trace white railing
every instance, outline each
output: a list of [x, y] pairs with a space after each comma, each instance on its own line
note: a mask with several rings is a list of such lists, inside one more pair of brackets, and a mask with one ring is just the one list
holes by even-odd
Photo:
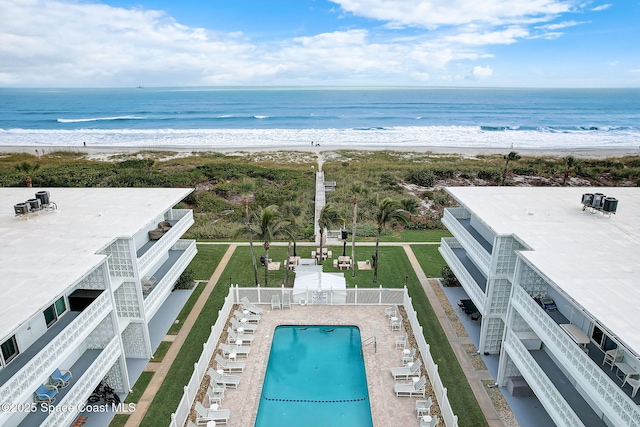
[[188, 215], [193, 210], [189, 209], [170, 209], [165, 215], [165, 220], [170, 221], [175, 220], [179, 220]]
[[445, 209], [442, 222], [463, 246], [467, 252], [469, 257], [473, 259], [478, 267], [482, 270], [485, 276], [489, 275], [491, 260], [491, 255], [471, 234], [462, 224], [460, 224], [457, 218], [466, 218], [460, 210], [467, 212], [463, 209], [457, 208], [455, 209]]
[[[60, 402], [56, 406], [62, 408], [79, 408], [86, 402], [93, 391], [115, 363], [120, 355], [120, 350], [118, 337], [114, 337], [79, 379], [74, 379], [72, 388]], [[40, 426], [42, 427], [60, 427], [70, 425], [79, 414], [76, 409], [71, 411], [53, 411]]]
[[534, 359], [526, 348], [513, 332], [509, 332], [503, 344], [503, 347], [519, 370], [524, 375], [528, 384], [556, 424], [560, 426], [575, 427], [580, 427], [584, 425], [576, 414]]
[[203, 351], [198, 361], [194, 365], [194, 371], [188, 383], [184, 388], [184, 393], [175, 412], [171, 416], [170, 427], [181, 427], [185, 424], [190, 412], [201, 384], [208, 369], [209, 363], [215, 352], [218, 341], [226, 325], [229, 316], [233, 307], [234, 303], [231, 290], [218, 314], [216, 322], [211, 328], [211, 332], [207, 340], [203, 345]]
[[144, 301], [144, 306], [147, 319], [151, 319], [164, 302], [166, 298], [171, 292], [175, 283], [197, 253], [196, 244], [196, 240], [179, 240], [172, 249], [185, 251], [153, 289]]
[[[254, 304], [270, 303], [272, 295], [280, 295], [285, 292], [291, 292], [291, 288], [241, 288], [237, 286], [232, 286], [228, 295], [209, 336], [199, 360], [194, 366], [194, 372], [187, 386], [184, 387], [184, 393], [176, 411], [171, 416], [171, 421], [169, 427], [183, 427], [189, 415], [197, 393], [216, 348], [217, 343], [226, 325], [227, 319], [232, 309], [234, 303], [238, 303], [242, 297], [246, 297]], [[403, 305], [415, 336], [420, 351], [433, 389], [440, 408], [443, 421], [447, 427], [457, 427], [457, 417], [453, 412], [447, 396], [447, 390], [443, 385], [438, 373], [438, 368], [430, 354], [429, 347], [425, 340], [422, 328], [419, 323], [406, 289], [353, 289], [349, 290], [357, 301], [357, 295], [370, 302], [355, 303], [359, 305], [388, 305], [392, 304]]]
[[147, 275], [148, 271], [159, 258], [163, 254], [167, 252], [178, 240], [194, 223], [192, 210], [185, 210], [187, 211], [177, 223], [173, 226], [150, 248], [142, 256], [138, 258], [138, 263], [139, 275], [143, 276]]
[[513, 286], [512, 305], [544, 343], [546, 348], [577, 383], [583, 389], [605, 414], [608, 419], [616, 426], [632, 426], [636, 427], [640, 425], [640, 409], [636, 403], [586, 354], [532, 298], [521, 286]]
[[352, 289], [324, 289], [320, 291], [316, 289], [298, 290], [284, 287], [272, 288], [252, 288], [240, 287], [236, 285], [233, 290], [236, 301], [240, 301], [243, 297], [247, 297], [251, 301], [256, 304], [270, 304], [273, 295], [277, 295], [281, 297], [285, 292], [292, 295], [292, 304], [299, 304], [300, 299], [304, 299], [304, 304], [317, 305], [384, 305], [403, 304], [405, 291], [402, 289], [376, 288], [358, 288], [357, 286]]
[[[0, 404], [22, 402], [41, 384], [46, 382], [51, 374], [68, 355], [70, 349], [77, 348], [111, 311], [112, 307], [109, 291], [105, 291], [56, 336], [52, 338], [51, 342], [47, 345], [0, 388]], [[0, 426], [2, 423], [2, 416], [8, 413], [0, 413]]]
[[439, 407], [444, 424], [448, 427], [454, 427], [458, 425], [458, 417], [455, 415], [448, 399], [447, 389], [443, 384], [438, 371], [438, 366], [430, 353], [430, 347], [424, 337], [423, 329], [417, 318], [417, 312], [414, 310], [411, 299], [406, 292], [405, 294], [403, 304], [409, 322], [412, 330], [426, 370]]
[[457, 247], [461, 247], [455, 238], [442, 238], [439, 250], [440, 253], [457, 278], [480, 312], [484, 315], [484, 311], [486, 300], [486, 295], [478, 285], [466, 268], [453, 251], [452, 248]]

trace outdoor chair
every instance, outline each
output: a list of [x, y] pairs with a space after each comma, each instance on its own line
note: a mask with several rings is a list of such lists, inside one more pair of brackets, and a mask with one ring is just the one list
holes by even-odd
[[632, 387], [632, 391], [631, 398], [634, 398], [640, 388], [640, 376], [640, 372], [635, 372], [627, 375], [621, 387], [624, 387], [625, 383], [627, 383]]
[[241, 361], [232, 361], [224, 358], [221, 354], [217, 353], [215, 356], [215, 360], [217, 364], [217, 369], [221, 369], [226, 372], [243, 372], [247, 362]]
[[226, 389], [225, 387], [221, 387], [211, 386], [211, 384], [208, 388], [206, 393], [209, 400], [209, 404], [221, 404], [222, 399], [224, 398], [224, 394]]
[[420, 420], [420, 427], [435, 427], [438, 425], [439, 421], [439, 417], [437, 415], [432, 417], [428, 416], [424, 417]]
[[402, 336], [397, 336], [395, 339], [395, 348], [398, 349], [403, 349], [405, 348], [408, 337], [408, 334], [406, 333]]
[[67, 370], [62, 371], [57, 367], [56, 370], [51, 374], [50, 379], [50, 383], [57, 388], [63, 388], [69, 385], [69, 382], [72, 376], [71, 372]]
[[391, 374], [394, 380], [403, 379], [409, 379], [413, 377], [417, 377], [420, 376], [420, 371], [421, 361], [422, 360], [418, 359], [409, 366], [399, 367], [395, 367], [391, 368]]
[[228, 337], [228, 344], [238, 344], [242, 345], [247, 344], [251, 344], [254, 338], [253, 334], [246, 335], [248, 334], [236, 334], [231, 327], [227, 327]]
[[242, 346], [232, 345], [223, 343], [219, 343], [219, 348], [222, 353], [224, 357], [229, 357], [229, 355], [233, 353], [238, 357], [248, 357], [251, 348], [248, 346]]
[[402, 364], [406, 364], [413, 361], [415, 357], [416, 353], [416, 349], [414, 348], [410, 348], [412, 349], [407, 349], [403, 350], [401, 358]]
[[392, 306], [385, 309], [385, 315], [389, 318], [393, 317], [397, 315], [397, 306], [395, 305]]
[[244, 313], [237, 310], [234, 310], [234, 315], [237, 319], [241, 320], [242, 319], [246, 319], [248, 324], [249, 323], [256, 324], [260, 321], [261, 317], [260, 315], [252, 314], [247, 310], [247, 313]]
[[291, 298], [290, 293], [284, 293], [282, 297], [282, 308], [291, 308]]
[[402, 321], [402, 317], [398, 316], [399, 317], [392, 317], [391, 320], [391, 330], [396, 331], [400, 331], [401, 329]]
[[243, 307], [247, 310], [254, 314], [261, 315], [263, 311], [262, 309], [256, 306], [251, 303], [250, 302], [247, 297], [243, 297], [241, 300]]
[[56, 400], [55, 396], [57, 395], [58, 391], [57, 387], [48, 385], [41, 384], [35, 392], [35, 396], [36, 402], [41, 403], [45, 403], [52, 404]]
[[617, 348], [614, 349], [610, 349], [605, 352], [603, 361], [602, 365], [609, 364], [611, 369], [612, 370], [616, 363], [622, 361], [624, 356], [624, 350]]
[[424, 416], [425, 415], [430, 415], [430, 411], [432, 404], [432, 399], [431, 397], [426, 400], [416, 400], [415, 405], [415, 409], [417, 413], [417, 417], [419, 418]]
[[398, 383], [394, 384], [394, 391], [397, 397], [425, 397], [425, 391], [426, 379], [423, 375], [417, 382], [406, 384], [408, 383]]
[[211, 382], [213, 382], [218, 385], [223, 387], [228, 388], [232, 387], [237, 389], [241, 377], [237, 375], [222, 374], [211, 368], [208, 368], [207, 372], [211, 378]]
[[280, 299], [279, 299], [278, 295], [272, 295], [271, 300], [271, 306], [272, 310], [275, 309], [281, 309]]
[[242, 331], [241, 333], [247, 333], [252, 334], [256, 331], [257, 327], [255, 324], [243, 323], [234, 317], [231, 317], [230, 320], [231, 325], [240, 333], [240, 331]]
[[221, 422], [227, 425], [230, 415], [231, 410], [225, 409], [214, 409], [206, 408], [201, 402], [197, 401], [195, 407], [197, 416], [198, 424], [208, 425], [208, 423], [212, 421], [216, 423]]

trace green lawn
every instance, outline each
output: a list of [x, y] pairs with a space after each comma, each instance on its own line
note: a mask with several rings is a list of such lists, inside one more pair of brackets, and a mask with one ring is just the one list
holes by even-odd
[[195, 280], [209, 280], [222, 257], [228, 248], [228, 245], [207, 245], [197, 244], [197, 250], [198, 252], [196, 256], [192, 261], [189, 266], [193, 271]]
[[438, 250], [439, 245], [412, 245], [411, 247], [423, 270], [427, 277], [434, 278], [442, 277], [442, 269], [446, 264], [446, 263], [440, 254]]
[[128, 394], [126, 398], [124, 403], [137, 403], [144, 392], [144, 391], [150, 382], [155, 372], [143, 371], [133, 387], [132, 392]]
[[167, 341], [161, 341], [152, 358], [150, 361], [153, 362], [161, 362], [169, 349], [172, 343], [173, 342]]

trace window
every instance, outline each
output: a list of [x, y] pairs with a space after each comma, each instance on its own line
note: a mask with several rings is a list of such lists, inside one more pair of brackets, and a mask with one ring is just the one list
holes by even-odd
[[47, 327], [49, 327], [54, 324], [57, 320], [56, 310], [54, 305], [52, 305], [45, 309], [43, 313], [44, 314], [45, 320]]
[[66, 311], [66, 305], [64, 297], [65, 296], [61, 297], [54, 303], [55, 307], [57, 316], [59, 316]]
[[7, 363], [19, 354], [17, 343], [14, 335], [0, 345], [1, 350], [4, 361]]

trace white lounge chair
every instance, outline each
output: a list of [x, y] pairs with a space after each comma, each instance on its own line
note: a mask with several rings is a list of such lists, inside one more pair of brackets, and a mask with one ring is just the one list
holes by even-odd
[[215, 369], [209, 368], [207, 372], [211, 378], [212, 382], [226, 388], [237, 388], [241, 377], [237, 375], [220, 374]]
[[288, 293], [284, 293], [282, 297], [282, 308], [291, 308], [291, 297], [289, 293], [287, 292]]
[[232, 353], [236, 354], [237, 357], [248, 357], [251, 347], [247, 346], [241, 346], [231, 345], [223, 343], [219, 343], [219, 348], [223, 355], [227, 357]]
[[401, 336], [397, 336], [395, 339], [395, 348], [398, 349], [404, 349], [406, 345], [408, 337], [408, 333], [405, 333], [405, 334]]
[[422, 417], [420, 421], [420, 427], [436, 427], [439, 422], [439, 418], [436, 414], [436, 416], [431, 417], [430, 421], [426, 421], [424, 416]]
[[272, 295], [271, 300], [271, 306], [272, 310], [275, 309], [281, 309], [281, 305], [280, 300], [278, 295]]
[[262, 309], [254, 305], [249, 301], [247, 297], [242, 297], [241, 302], [243, 306], [243, 308], [251, 312], [251, 313], [260, 315], [264, 312], [263, 311]]
[[239, 328], [242, 328], [243, 333], [248, 333], [252, 334], [256, 331], [257, 327], [255, 324], [243, 323], [234, 317], [230, 317], [230, 322], [231, 324], [238, 332]]
[[417, 415], [418, 419], [419, 418], [425, 415], [430, 415], [430, 411], [432, 404], [432, 398], [430, 397], [426, 400], [416, 400], [415, 404], [415, 408]]
[[394, 391], [397, 397], [420, 397], [425, 398], [425, 393], [426, 379], [423, 375], [417, 382], [411, 383], [398, 383], [394, 384]]
[[226, 372], [243, 372], [246, 364], [246, 362], [242, 361], [233, 361], [226, 359], [219, 353], [215, 355], [215, 360], [217, 364], [217, 369], [221, 369]]
[[390, 322], [391, 326], [391, 330], [397, 331], [401, 331], [402, 321], [403, 320], [401, 316], [397, 315], [396, 317], [392, 317]]
[[251, 344], [254, 338], [255, 337], [251, 334], [238, 334], [230, 327], [227, 328], [228, 336], [228, 344], [234, 343], [235, 345], [239, 340], [241, 344], [242, 345], [247, 344]]
[[409, 366], [401, 367], [395, 367], [391, 368], [391, 374], [395, 380], [402, 379], [409, 379], [413, 377], [417, 377], [420, 376], [420, 371], [421, 361], [422, 360], [418, 359]]
[[224, 387], [212, 386], [210, 385], [207, 389], [206, 393], [209, 400], [209, 404], [221, 404], [221, 402], [224, 397], [225, 392], [226, 388]]
[[227, 409], [218, 409], [214, 410], [206, 407], [200, 402], [196, 401], [195, 407], [197, 416], [198, 424], [206, 424], [212, 421], [216, 423], [221, 422], [227, 425], [229, 420], [231, 410]]
[[262, 316], [254, 314], [248, 313], [244, 313], [237, 310], [234, 310], [234, 316], [239, 320], [246, 319], [248, 324], [249, 323], [256, 324], [260, 321], [261, 317]]

